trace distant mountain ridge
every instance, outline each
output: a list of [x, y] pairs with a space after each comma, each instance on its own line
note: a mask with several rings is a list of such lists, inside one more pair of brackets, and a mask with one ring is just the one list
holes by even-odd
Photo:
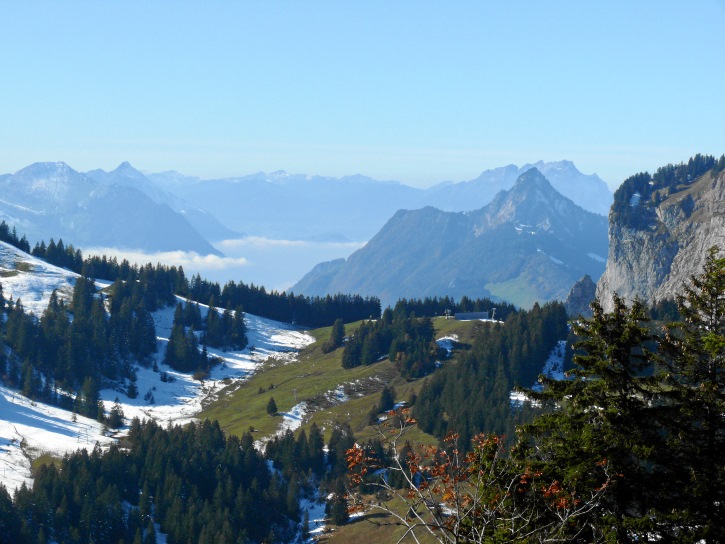
[[0, 217], [33, 241], [63, 238], [80, 247], [114, 247], [152, 252], [180, 250], [196, 252], [203, 255], [220, 254], [190, 223], [183, 214], [172, 209], [163, 199], [159, 190], [147, 180], [135, 176], [136, 171], [126, 163], [113, 172], [93, 171], [89, 175], [78, 172], [63, 162], [34, 163], [14, 173], [0, 176]]
[[556, 191], [537, 169], [533, 168], [519, 176], [513, 188], [500, 192], [487, 206], [472, 212], [447, 212], [431, 207], [411, 211], [399, 210], [370, 241], [346, 260], [319, 264], [291, 289], [296, 292], [320, 295], [338, 292], [380, 296], [384, 305], [394, 303], [398, 298], [440, 295], [501, 298], [522, 306], [530, 306], [533, 302], [565, 298], [574, 283], [586, 274], [598, 279], [604, 269], [604, 256], [607, 250], [607, 223], [604, 217], [584, 210]]
[[425, 203], [447, 211], [466, 211], [479, 208], [489, 203], [499, 191], [511, 189], [520, 175], [534, 167], [542, 173], [557, 191], [588, 211], [606, 216], [613, 201], [613, 196], [605, 182], [595, 174], [587, 175], [580, 173], [571, 161], [564, 160], [553, 162], [540, 161], [520, 167], [510, 165], [485, 171], [476, 179], [458, 183], [446, 183], [435, 186], [427, 191], [423, 198]]
[[382, 181], [359, 175], [338, 178], [292, 174], [282, 171], [214, 180], [195, 180], [173, 172], [148, 177], [159, 180], [169, 190], [186, 200], [197, 204], [212, 213], [223, 223], [233, 229], [271, 238], [315, 240], [362, 241], [370, 239], [398, 209], [415, 209], [431, 206], [447, 211], [461, 212], [478, 209], [489, 203], [498, 192], [511, 188], [522, 173], [534, 166], [547, 175], [556, 189], [589, 211], [606, 216], [612, 201], [612, 195], [607, 186], [596, 174], [584, 175], [569, 161], [545, 163], [540, 161], [520, 168], [512, 165], [485, 171], [475, 180], [456, 183], [445, 182], [425, 190], [407, 186], [394, 181]]

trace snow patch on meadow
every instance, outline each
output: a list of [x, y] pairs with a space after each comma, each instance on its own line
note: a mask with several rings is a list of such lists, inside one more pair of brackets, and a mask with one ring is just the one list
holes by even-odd
[[94, 420], [81, 416], [76, 416], [74, 422], [72, 413], [41, 402], [35, 402], [4, 386], [0, 386], [0, 480], [11, 493], [24, 484], [32, 486], [31, 460], [48, 453], [59, 457], [79, 449], [92, 450], [97, 442], [102, 447], [108, 446], [114, 439], [103, 434], [103, 425]]
[[[195, 419], [205, 403], [216, 399], [220, 390], [235, 381], [244, 380], [263, 362], [273, 356], [291, 363], [299, 350], [315, 341], [313, 337], [291, 325], [245, 313], [245, 321], [249, 343], [246, 349], [239, 351], [226, 351], [208, 348], [209, 355], [220, 358], [222, 363], [212, 369], [208, 378], [202, 381], [194, 380], [190, 374], [175, 371], [162, 363], [173, 323], [174, 307], [167, 307], [153, 313], [157, 337], [157, 352], [154, 357], [159, 370], [155, 372], [150, 368], [138, 367], [137, 372], [138, 397], [130, 399], [123, 391], [108, 388], [99, 391], [107, 413], [117, 398], [127, 422], [133, 418], [152, 419], [161, 424], [185, 424]], [[102, 424], [78, 415], [74, 423], [72, 413], [46, 404], [33, 402], [12, 389], [0, 387], [0, 480], [11, 492], [23, 484], [32, 485], [30, 468], [32, 460], [46, 452], [58, 457], [82, 448], [92, 449], [97, 441], [101, 447], [106, 447], [115, 439], [111, 436], [104, 436]], [[3, 277], [2, 282], [5, 293], [20, 293], [25, 301], [29, 292], [41, 286], [29, 280], [13, 284], [13, 290], [7, 289]], [[304, 406], [299, 405], [290, 412], [288, 428], [297, 429], [304, 416]], [[54, 284], [48, 280], [43, 296], [38, 298], [38, 310], [43, 300], [46, 305]], [[206, 306], [200, 305], [203, 318], [209, 310]], [[166, 373], [167, 381], [161, 381], [161, 372]], [[65, 276], [57, 275], [65, 280], [71, 273], [64, 271]]]
[[[541, 374], [547, 377], [558, 381], [565, 379], [563, 367], [566, 349], [566, 340], [560, 340], [552, 350], [549, 355], [543, 367]], [[520, 406], [525, 403], [529, 403], [534, 406], [538, 406], [539, 403], [530, 399], [525, 392], [517, 391], [510, 392], [510, 404], [513, 406]], [[543, 387], [541, 384], [537, 383], [530, 388], [534, 391], [541, 391]]]

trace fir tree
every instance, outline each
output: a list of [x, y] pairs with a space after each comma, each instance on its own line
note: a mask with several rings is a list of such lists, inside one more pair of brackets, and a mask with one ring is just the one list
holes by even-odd
[[575, 365], [569, 379], [558, 381], [541, 377], [544, 387], [542, 393], [528, 392], [533, 398], [557, 407], [519, 430], [522, 438], [519, 454], [535, 453], [534, 469], [542, 473], [544, 481], [555, 481], [583, 497], [591, 490], [607, 485], [613, 475], [617, 475], [612, 489], [599, 504], [571, 526], [572, 535], [577, 534], [589, 541], [612, 539], [618, 542], [630, 542], [645, 539], [648, 529], [648, 510], [657, 505], [657, 491], [664, 484], [656, 448], [664, 445], [658, 422], [658, 410], [652, 401], [658, 390], [659, 377], [645, 375], [651, 367], [651, 356], [645, 347], [651, 339], [644, 307], [636, 301], [630, 309], [615, 295], [613, 312], [605, 313], [598, 301], [592, 302], [593, 318], [574, 323], [574, 331], [580, 339], [576, 344]]
[[[669, 373], [666, 394], [671, 411], [673, 466], [671, 483], [679, 482], [682, 487], [673, 506], [682, 516], [679, 531], [689, 533], [691, 540], [710, 543], [725, 541], [725, 471], [723, 459], [725, 448], [725, 257], [718, 257], [719, 248], [713, 247], [709, 252], [703, 273], [693, 278], [677, 301], [682, 320], [669, 325], [662, 341], [662, 357], [660, 361]], [[680, 486], [673, 485], [673, 491]]]
[[268, 415], [276, 415], [278, 411], [277, 405], [273, 397], [270, 397], [266, 407], [266, 411]]

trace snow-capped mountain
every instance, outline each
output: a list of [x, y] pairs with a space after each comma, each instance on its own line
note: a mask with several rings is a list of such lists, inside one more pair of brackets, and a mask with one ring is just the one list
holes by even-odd
[[132, 166], [128, 162], [124, 162], [114, 170], [108, 173], [100, 169], [87, 172], [86, 175], [105, 186], [115, 185], [139, 190], [157, 204], [166, 205], [183, 216], [198, 232], [208, 240], [213, 241], [242, 237], [242, 234], [227, 228], [208, 212], [163, 189], [159, 184], [151, 180], [144, 174]]
[[127, 163], [109, 175], [95, 170], [90, 176], [76, 171], [63, 162], [34, 163], [16, 173], [0, 175], [0, 218], [16, 228], [18, 233], [27, 235], [31, 242], [60, 238], [79, 247], [112, 247], [150, 251], [186, 250], [205, 255], [219, 253], [190, 223], [184, 215], [163, 201], [163, 195], [152, 183], [135, 176], [135, 171]]

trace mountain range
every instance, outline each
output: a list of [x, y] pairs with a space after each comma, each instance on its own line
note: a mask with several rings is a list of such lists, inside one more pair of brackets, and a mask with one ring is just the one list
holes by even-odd
[[457, 183], [445, 182], [427, 189], [414, 188], [394, 181], [382, 181], [359, 175], [339, 178], [290, 174], [284, 171], [213, 180], [203, 180], [183, 176], [175, 172], [152, 175], [148, 177], [180, 197], [207, 210], [232, 229], [270, 238], [340, 242], [369, 240], [397, 210], [432, 206], [445, 211], [460, 212], [478, 209], [489, 203], [499, 191], [511, 188], [522, 173], [534, 166], [543, 173], [556, 189], [587, 210], [606, 216], [612, 201], [612, 195], [607, 186], [596, 174], [584, 175], [569, 161], [539, 162], [521, 167], [512, 165], [485, 171], [476, 179]]
[[126, 163], [109, 173], [98, 170], [85, 174], [76, 171], [63, 162], [47, 162], [33, 164], [15, 173], [0, 176], [0, 217], [33, 241], [63, 238], [77, 246], [114, 247], [124, 249], [138, 249], [151, 252], [180, 250], [193, 251], [203, 255], [220, 254], [190, 222], [194, 222], [205, 232], [231, 233], [209, 215], [191, 206], [184, 206], [178, 198], [164, 193]]
[[291, 289], [309, 295], [322, 295], [340, 292], [379, 296], [384, 306], [404, 297], [446, 296], [494, 297], [527, 307], [538, 301], [564, 299], [574, 283], [587, 274], [596, 279], [602, 274], [607, 250], [607, 220], [603, 216], [584, 210], [558, 192], [535, 167], [519, 176], [513, 187], [499, 192], [490, 203], [478, 210], [467, 212], [449, 212], [430, 207], [411, 211], [399, 210], [366, 245], [348, 258], [318, 265]]

